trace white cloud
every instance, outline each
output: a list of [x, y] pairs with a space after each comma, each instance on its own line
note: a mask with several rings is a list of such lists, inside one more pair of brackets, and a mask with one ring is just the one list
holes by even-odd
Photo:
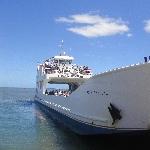
[[129, 31], [129, 28], [125, 22], [124, 22], [120, 19], [115, 19], [107, 17], [99, 16], [100, 15], [82, 14], [75, 14], [77, 15], [72, 15], [67, 18], [68, 17], [60, 17], [56, 19], [56, 21], [66, 23], [70, 23], [74, 25], [74, 27], [71, 27], [67, 28], [67, 30], [77, 34], [79, 34], [86, 37], [94, 37], [109, 36], [118, 34], [122, 34]]
[[150, 33], [150, 20], [146, 20], [145, 23], [145, 25], [144, 30], [149, 33]]

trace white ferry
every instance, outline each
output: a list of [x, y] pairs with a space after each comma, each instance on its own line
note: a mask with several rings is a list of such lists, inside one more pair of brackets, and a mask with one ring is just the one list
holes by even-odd
[[[79, 66], [72, 63], [74, 59], [73, 57], [69, 56], [64, 53], [46, 60], [41, 64], [37, 65], [36, 90], [35, 101], [44, 107], [44, 109], [50, 113], [51, 117], [57, 120], [67, 126], [71, 130], [81, 135], [94, 135], [103, 134], [126, 133], [133, 133], [143, 131], [148, 131], [150, 128], [150, 62], [146, 57], [144, 63], [139, 63], [137, 64], [111, 70], [96, 75], [92, 75], [91, 69], [87, 66]], [[63, 84], [67, 84], [69, 87], [64, 89], [60, 88], [55, 89], [47, 88], [51, 85], [60, 85]]]

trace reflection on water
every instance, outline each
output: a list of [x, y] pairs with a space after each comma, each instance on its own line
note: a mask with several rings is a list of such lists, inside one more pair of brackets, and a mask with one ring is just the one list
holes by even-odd
[[[133, 147], [135, 149], [140, 147], [143, 149], [150, 145], [147, 141], [149, 137], [148, 135], [130, 136], [123, 136], [119, 135], [115, 136], [97, 136], [95, 137], [79, 136], [70, 131], [66, 128], [62, 127], [62, 125], [53, 121], [50, 117], [46, 114], [32, 101], [33, 99], [27, 91], [28, 95], [23, 99], [17, 97], [18, 91], [16, 93], [16, 97], [14, 93], [12, 98], [9, 94], [7, 90], [7, 98], [4, 98], [4, 96], [0, 96], [0, 150], [98, 150], [117, 149], [119, 150], [124, 148], [128, 149]], [[19, 92], [20, 96], [21, 98], [21, 95]]]

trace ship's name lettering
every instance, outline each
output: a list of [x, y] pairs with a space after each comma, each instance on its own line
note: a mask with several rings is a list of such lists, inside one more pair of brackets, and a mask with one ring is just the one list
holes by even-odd
[[108, 96], [109, 94], [107, 92], [103, 91], [99, 92], [101, 91], [92, 90], [86, 91], [87, 93], [88, 94], [95, 94], [104, 96], [104, 95]]

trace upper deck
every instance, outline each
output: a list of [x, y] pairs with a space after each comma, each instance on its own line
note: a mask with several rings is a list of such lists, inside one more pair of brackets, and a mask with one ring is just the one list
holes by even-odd
[[74, 64], [71, 62], [75, 59], [71, 56], [69, 56], [64, 53], [46, 60], [42, 64], [38, 65], [37, 70], [37, 76], [38, 80], [46, 80], [50, 83], [62, 83], [81, 82], [81, 83], [92, 76], [92, 73], [88, 66], [79, 66], [75, 64]]

